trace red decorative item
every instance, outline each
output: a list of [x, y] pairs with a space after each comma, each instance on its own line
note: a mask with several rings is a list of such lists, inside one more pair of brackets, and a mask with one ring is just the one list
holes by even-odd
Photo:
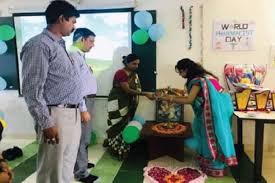
[[160, 183], [166, 183], [164, 179], [165, 179], [165, 177], [171, 174], [171, 172], [164, 168], [158, 167], [154, 167], [152, 168], [148, 171], [148, 175], [151, 177], [152, 177], [157, 181]]
[[159, 123], [155, 125], [152, 126], [152, 130], [156, 131], [157, 132], [163, 134], [178, 134], [183, 133], [186, 129], [187, 128], [183, 125], [178, 123], [168, 122], [162, 122], [164, 123]]
[[207, 177], [205, 174], [198, 170], [194, 168], [186, 167], [171, 171], [166, 168], [162, 167], [154, 166], [152, 167], [145, 167], [144, 169], [145, 173], [144, 171], [145, 182], [152, 183], [204, 183]]
[[185, 180], [184, 182], [188, 183], [189, 182], [200, 177], [201, 175], [201, 174], [198, 170], [191, 168], [183, 168], [179, 170], [178, 169], [177, 174], [184, 176]]

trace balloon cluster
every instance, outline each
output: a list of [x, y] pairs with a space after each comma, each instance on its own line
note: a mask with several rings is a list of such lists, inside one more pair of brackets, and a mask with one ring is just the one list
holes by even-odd
[[[1, 55], [7, 52], [8, 48], [8, 47], [5, 41], [8, 41], [14, 38], [15, 34], [14, 28], [8, 25], [0, 25], [0, 55]], [[0, 91], [5, 89], [7, 86], [7, 84], [4, 78], [0, 77]]]
[[138, 115], [135, 115], [132, 121], [129, 122], [127, 126], [126, 126], [122, 132], [122, 136], [124, 141], [129, 144], [134, 142], [139, 139], [140, 135], [140, 130], [141, 132], [142, 127], [145, 123], [145, 122], [144, 118]]
[[4, 54], [8, 49], [7, 44], [3, 41], [7, 41], [13, 39], [15, 35], [15, 31], [14, 30], [11, 26], [7, 25], [0, 25], [0, 55]]
[[136, 26], [140, 28], [140, 29], [134, 32], [132, 36], [132, 39], [135, 44], [142, 45], [146, 43], [148, 40], [149, 38], [149, 36], [152, 41], [157, 41], [163, 36], [165, 32], [164, 27], [160, 24], [151, 24], [153, 23], [153, 19], [151, 14], [147, 11], [140, 11], [136, 13], [134, 17], [134, 22]]

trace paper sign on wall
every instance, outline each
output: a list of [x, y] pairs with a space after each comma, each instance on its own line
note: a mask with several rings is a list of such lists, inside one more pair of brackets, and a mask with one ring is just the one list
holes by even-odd
[[255, 25], [255, 22], [251, 21], [216, 21], [214, 22], [213, 33], [213, 47], [215, 50], [226, 51], [238, 51], [253, 50], [254, 48]]

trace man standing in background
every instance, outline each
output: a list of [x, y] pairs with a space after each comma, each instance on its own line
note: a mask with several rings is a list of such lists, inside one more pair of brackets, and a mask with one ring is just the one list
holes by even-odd
[[81, 136], [79, 148], [76, 163], [74, 169], [74, 173], [75, 179], [81, 182], [86, 183], [91, 183], [95, 181], [98, 177], [91, 174], [86, 170], [95, 166], [92, 163], [88, 163], [88, 146], [90, 141], [92, 128], [92, 120], [95, 116], [95, 111], [94, 107], [95, 103], [95, 98], [97, 90], [97, 86], [96, 79], [91, 68], [86, 64], [85, 53], [90, 51], [91, 48], [94, 47], [95, 35], [92, 31], [86, 28], [77, 28], [74, 33], [73, 38], [73, 44], [70, 49], [70, 55], [74, 61], [79, 64], [80, 73], [81, 81], [82, 79], [83, 91], [82, 96], [85, 96], [80, 104], [81, 122], [82, 120], [81, 127]]
[[39, 34], [30, 39], [23, 47], [20, 56], [22, 63], [22, 76], [23, 80], [22, 87], [22, 91], [29, 110], [36, 124], [37, 128], [39, 149], [37, 155], [37, 183], [71, 183], [73, 176], [73, 170], [77, 154], [81, 132], [81, 124], [78, 106], [82, 99], [82, 84], [80, 76], [74, 62], [69, 56], [65, 47], [65, 42], [61, 37], [68, 36], [73, 32], [75, 24], [79, 14], [75, 7], [69, 3], [63, 0], [55, 0], [50, 3], [45, 12], [47, 27]]

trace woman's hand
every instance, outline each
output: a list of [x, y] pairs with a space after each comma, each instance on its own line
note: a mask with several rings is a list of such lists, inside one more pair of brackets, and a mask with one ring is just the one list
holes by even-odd
[[142, 94], [146, 97], [151, 100], [155, 100], [156, 98], [155, 94], [151, 92], [142, 92]]
[[160, 97], [157, 99], [170, 102], [173, 102], [174, 96], [170, 95], [167, 95]]

